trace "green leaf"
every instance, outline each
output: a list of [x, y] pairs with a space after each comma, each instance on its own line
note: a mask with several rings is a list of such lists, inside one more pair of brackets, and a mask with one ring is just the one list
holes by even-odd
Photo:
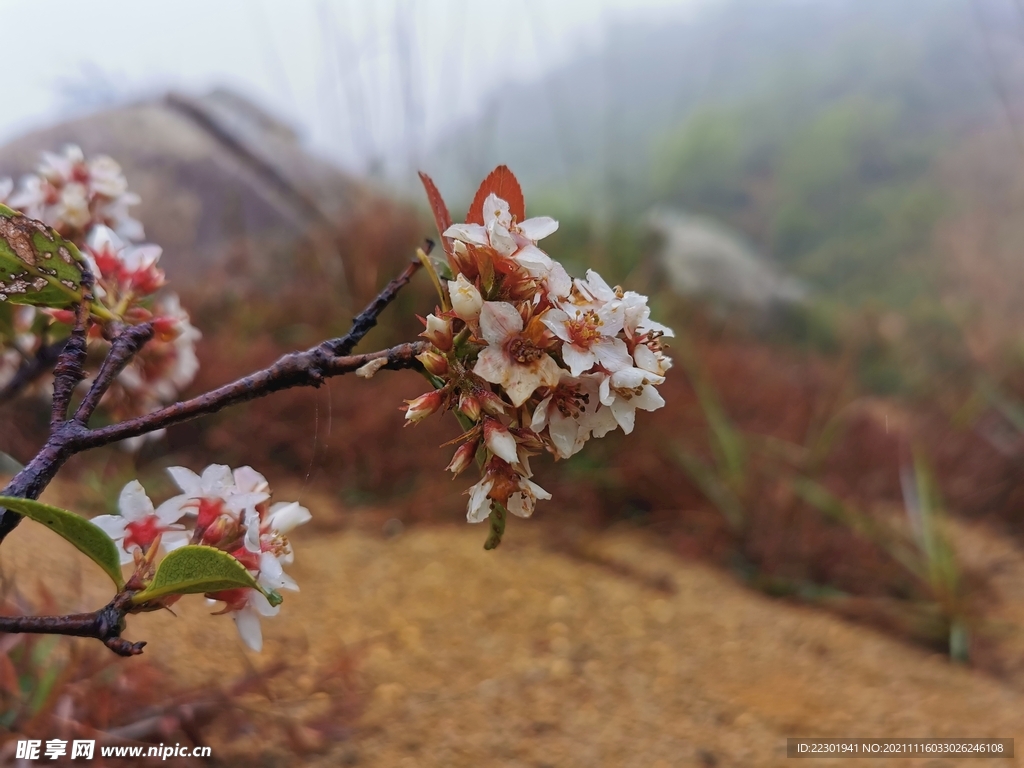
[[239, 588], [250, 588], [260, 590], [272, 605], [279, 605], [283, 601], [275, 591], [261, 588], [242, 563], [224, 551], [201, 545], [187, 545], [171, 552], [161, 561], [150, 585], [133, 597], [133, 603], [137, 605], [168, 595], [206, 593]]
[[121, 571], [120, 557], [116, 544], [104, 531], [90, 521], [72, 512], [38, 502], [34, 500], [10, 497], [0, 497], [0, 507], [29, 518], [47, 526], [97, 563], [111, 578], [119, 590], [125, 586]]
[[64, 239], [49, 227], [5, 206], [0, 205], [0, 301], [58, 308], [66, 307], [81, 300], [82, 294], [83, 258], [74, 244]]

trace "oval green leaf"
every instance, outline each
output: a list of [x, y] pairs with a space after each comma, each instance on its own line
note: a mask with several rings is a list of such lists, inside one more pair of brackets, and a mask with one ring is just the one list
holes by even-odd
[[5, 206], [0, 205], [0, 302], [59, 308], [66, 307], [81, 300], [82, 295], [83, 259], [76, 246], [45, 225]]
[[0, 506], [28, 518], [45, 525], [72, 544], [99, 565], [111, 577], [119, 591], [125, 586], [121, 571], [120, 557], [116, 544], [104, 531], [90, 521], [72, 512], [28, 499], [0, 496]]
[[199, 545], [188, 545], [171, 551], [159, 564], [153, 579], [147, 588], [133, 596], [133, 603], [137, 605], [168, 595], [206, 593], [239, 588], [250, 588], [260, 590], [274, 606], [282, 601], [280, 596], [262, 589], [244, 566], [228, 553], [211, 547]]

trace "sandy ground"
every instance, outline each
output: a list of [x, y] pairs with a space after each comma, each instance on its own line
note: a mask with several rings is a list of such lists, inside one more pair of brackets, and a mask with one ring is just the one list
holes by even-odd
[[[127, 637], [149, 641], [145, 656], [172, 670], [176, 679], [187, 686], [229, 679], [286, 655], [298, 671], [275, 684], [283, 701], [316, 708], [316, 676], [342, 654], [355, 661], [364, 708], [345, 740], [300, 758], [253, 735], [260, 757], [236, 761], [238, 765], [501, 766], [749, 766], [793, 764], [784, 756], [787, 736], [895, 737], [899, 736], [1004, 737], [1024, 738], [1024, 692], [1012, 684], [952, 665], [939, 656], [814, 610], [777, 602], [743, 588], [726, 574], [672, 557], [638, 534], [615, 531], [583, 539], [590, 563], [547, 548], [548, 532], [537, 523], [512, 520], [501, 550], [483, 552], [483, 527], [418, 528], [390, 538], [361, 531], [300, 533], [293, 573], [303, 591], [288, 595], [280, 616], [265, 622], [266, 647], [260, 656], [242, 650], [230, 619], [210, 616], [201, 597], [183, 600], [177, 617], [164, 613], [131, 617]], [[0, 550], [0, 565], [7, 574], [34, 568], [59, 596], [67, 593], [67, 578], [81, 587], [73, 609], [102, 605], [109, 587], [83, 558], [42, 527], [24, 524]], [[902, 759], [892, 765], [953, 766], [957, 761]]]

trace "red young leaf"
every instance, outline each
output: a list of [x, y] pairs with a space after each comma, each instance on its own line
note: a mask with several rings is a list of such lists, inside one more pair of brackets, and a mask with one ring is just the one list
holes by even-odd
[[511, 214], [520, 222], [525, 219], [525, 201], [518, 181], [510, 169], [506, 165], [501, 165], [491, 172], [478, 189], [467, 214], [466, 222], [484, 225], [483, 206], [488, 194], [492, 193], [509, 203]]
[[451, 226], [452, 222], [450, 214], [446, 205], [440, 193], [431, 178], [423, 172], [419, 172], [419, 176], [426, 192], [439, 234], [443, 239], [443, 233]]

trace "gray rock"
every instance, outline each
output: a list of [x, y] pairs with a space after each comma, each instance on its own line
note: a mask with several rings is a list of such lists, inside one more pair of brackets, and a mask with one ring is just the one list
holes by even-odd
[[122, 165], [131, 189], [143, 199], [131, 213], [145, 224], [147, 240], [165, 248], [161, 264], [177, 285], [190, 288], [217, 277], [217, 285], [230, 288], [233, 283], [270, 287], [279, 281], [291, 281], [297, 268], [317, 279], [328, 278], [346, 293], [345, 277], [350, 268], [341, 258], [340, 236], [349, 218], [380, 196], [321, 158], [310, 155], [292, 129], [234, 92], [219, 89], [199, 98], [173, 93], [146, 101], [116, 107], [29, 134], [0, 147], [0, 177], [16, 177], [35, 168], [42, 150], [56, 151], [68, 143], [79, 144], [88, 156], [107, 153]]
[[666, 209], [655, 209], [648, 214], [647, 224], [660, 240], [657, 259], [672, 289], [680, 295], [698, 295], [714, 297], [732, 303], [766, 309], [776, 304], [791, 304], [803, 301], [808, 295], [807, 287], [794, 278], [780, 274], [736, 233], [712, 219]]

